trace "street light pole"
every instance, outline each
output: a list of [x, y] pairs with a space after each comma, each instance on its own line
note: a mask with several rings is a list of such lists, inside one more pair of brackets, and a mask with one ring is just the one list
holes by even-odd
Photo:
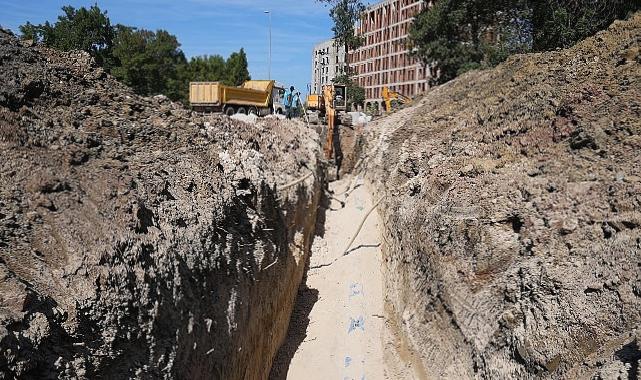
[[272, 16], [271, 11], [267, 10], [263, 12], [270, 15], [269, 16], [269, 63], [269, 67], [268, 72], [269, 80], [271, 80], [271, 72], [272, 52]]

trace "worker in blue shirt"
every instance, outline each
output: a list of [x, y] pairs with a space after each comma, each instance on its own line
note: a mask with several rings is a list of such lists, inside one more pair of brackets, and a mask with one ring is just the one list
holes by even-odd
[[292, 108], [292, 112], [294, 117], [300, 117], [299, 113], [300, 107], [302, 103], [301, 102], [300, 95], [301, 95], [299, 91], [295, 93], [294, 98], [294, 99], [291, 106]]
[[286, 109], [286, 113], [287, 119], [291, 119], [292, 117], [292, 111], [294, 100], [295, 92], [294, 94], [295, 88], [296, 87], [292, 86], [291, 86], [289, 90], [286, 90], [284, 97], [284, 104]]

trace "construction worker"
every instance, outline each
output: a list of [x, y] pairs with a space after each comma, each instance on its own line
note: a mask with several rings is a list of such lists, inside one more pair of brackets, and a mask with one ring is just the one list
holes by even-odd
[[299, 111], [302, 103], [301, 102], [300, 95], [301, 95], [300, 91], [299, 91], [295, 93], [293, 103], [292, 102], [293, 116], [295, 117], [299, 117]]
[[292, 117], [292, 109], [294, 101], [295, 92], [295, 88], [296, 87], [292, 86], [285, 93], [284, 99], [284, 103], [286, 110], [286, 115], [287, 119], [291, 119]]

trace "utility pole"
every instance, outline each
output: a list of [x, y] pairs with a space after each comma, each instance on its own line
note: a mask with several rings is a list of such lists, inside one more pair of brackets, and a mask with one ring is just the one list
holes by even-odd
[[270, 10], [268, 10], [264, 11], [265, 14], [269, 14], [269, 60], [268, 79], [271, 80], [271, 72], [272, 52], [272, 15]]

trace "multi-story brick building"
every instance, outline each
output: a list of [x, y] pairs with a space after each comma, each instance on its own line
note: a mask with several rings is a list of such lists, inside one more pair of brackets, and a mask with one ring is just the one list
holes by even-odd
[[334, 78], [344, 72], [345, 66], [345, 50], [343, 47], [335, 46], [334, 40], [332, 39], [317, 44], [314, 48], [312, 56], [312, 70], [311, 87], [312, 93], [321, 93], [322, 85], [331, 84]]
[[367, 8], [357, 28], [357, 33], [364, 38], [364, 45], [350, 54], [350, 66], [355, 73], [355, 78], [358, 84], [365, 89], [366, 107], [382, 108], [381, 90], [385, 86], [406, 96], [412, 97], [425, 91], [428, 87], [428, 81], [430, 77], [430, 70], [423, 65], [420, 60], [411, 56], [407, 44], [407, 39], [410, 28], [415, 16], [431, 2], [424, 0], [385, 0]]

